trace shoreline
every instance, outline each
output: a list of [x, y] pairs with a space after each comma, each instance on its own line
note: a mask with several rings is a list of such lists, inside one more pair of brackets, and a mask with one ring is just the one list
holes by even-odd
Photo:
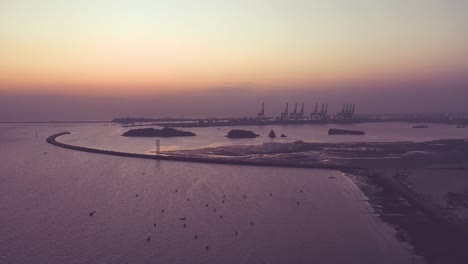
[[[430, 264], [434, 261], [447, 260], [451, 263], [455, 260], [468, 259], [468, 253], [463, 246], [468, 243], [468, 223], [451, 212], [420, 196], [398, 179], [398, 171], [403, 168], [407, 168], [408, 162], [390, 163], [391, 166], [379, 164], [374, 168], [367, 166], [350, 166], [351, 163], [333, 164], [323, 164], [315, 159], [315, 163], [300, 163], [292, 161], [280, 162], [267, 156], [271, 161], [250, 159], [248, 155], [246, 159], [235, 159], [239, 157], [209, 157], [184, 155], [179, 152], [174, 152], [170, 154], [156, 155], [131, 153], [97, 149], [76, 146], [59, 142], [55, 139], [61, 136], [71, 134], [70, 132], [63, 132], [47, 137], [46, 142], [55, 146], [84, 152], [125, 157], [172, 161], [227, 165], [257, 166], [293, 168], [324, 169], [335, 170], [343, 173], [363, 177], [371, 184], [387, 192], [388, 196], [403, 200], [395, 203], [389, 202], [377, 193], [367, 192], [361, 185], [360, 190], [371, 200], [367, 201], [371, 207], [377, 206], [381, 212], [376, 215], [384, 222], [390, 225], [395, 229], [397, 238], [403, 243], [409, 243], [413, 248], [412, 253], [422, 255]], [[399, 219], [387, 215], [405, 215]], [[421, 167], [427, 167], [427, 164], [417, 164]], [[370, 163], [368, 161], [364, 161], [361, 165]], [[439, 165], [450, 165], [443, 162]], [[293, 151], [287, 154], [295, 154]], [[349, 146], [345, 144], [340, 147]], [[437, 248], [435, 253], [433, 247]], [[396, 143], [396, 147], [401, 146]]]
[[[56, 139], [61, 136], [71, 134], [70, 132], [62, 132], [50, 136], [46, 139], [47, 143], [63, 148], [91, 153], [118, 156], [125, 157], [172, 161], [189, 162], [210, 164], [231, 165], [256, 166], [298, 168], [325, 169], [336, 170], [345, 173], [362, 176], [371, 179], [378, 185], [402, 197], [409, 203], [422, 212], [435, 222], [443, 225], [445, 230], [458, 234], [463, 238], [458, 238], [468, 242], [468, 224], [455, 215], [427, 200], [421, 197], [416, 193], [411, 190], [400, 181], [394, 177], [399, 174], [395, 171], [407, 165], [403, 163], [399, 167], [396, 163], [391, 167], [356, 167], [336, 164], [310, 163], [300, 163], [291, 161], [279, 162], [276, 160], [270, 161], [250, 159], [237, 159], [233, 157], [207, 157], [192, 155], [177, 155], [181, 152], [174, 152], [175, 155], [168, 154], [158, 155], [131, 153], [97, 149], [72, 145], [59, 142]], [[427, 166], [420, 163], [420, 167]]]
[[317, 164], [313, 165], [309, 164], [295, 164], [287, 162], [280, 163], [276, 162], [256, 161], [249, 161], [229, 159], [219, 159], [196, 156], [166, 155], [156, 155], [133, 153], [99, 149], [77, 146], [59, 142], [56, 139], [61, 136], [71, 134], [70, 132], [62, 132], [49, 136], [46, 140], [47, 143], [60, 147], [68, 149], [91, 153], [126, 157], [158, 160], [175, 161], [187, 162], [232, 165], [258, 166], [277, 167], [300, 168], [332, 169], [333, 170], [342, 170], [347, 168], [337, 165], [321, 165]]
[[[432, 219], [438, 222], [447, 224], [456, 231], [459, 231], [468, 237], [468, 224], [454, 214], [444, 209], [432, 202], [421, 197], [395, 178], [398, 174], [398, 172], [392, 173], [388, 171], [379, 170], [375, 171], [362, 171], [360, 175], [374, 179], [380, 185], [391, 189], [404, 198], [409, 203], [416, 207]], [[349, 173], [354, 174], [359, 174], [359, 172], [351, 170]]]

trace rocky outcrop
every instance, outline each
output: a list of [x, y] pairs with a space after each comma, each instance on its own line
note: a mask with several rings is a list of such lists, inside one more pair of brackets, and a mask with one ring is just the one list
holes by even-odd
[[329, 129], [328, 134], [329, 135], [365, 135], [365, 132], [361, 131], [348, 130], [340, 129]]
[[227, 135], [228, 138], [254, 138], [259, 137], [259, 135], [254, 133], [255, 132], [244, 130], [231, 130]]
[[271, 130], [268, 136], [270, 138], [276, 138], [276, 134], [275, 134], [274, 130]]
[[178, 130], [171, 128], [166, 127], [162, 129], [147, 128], [130, 130], [124, 133], [122, 136], [129, 137], [179, 137], [192, 136], [196, 136], [196, 134], [191, 132], [184, 131]]

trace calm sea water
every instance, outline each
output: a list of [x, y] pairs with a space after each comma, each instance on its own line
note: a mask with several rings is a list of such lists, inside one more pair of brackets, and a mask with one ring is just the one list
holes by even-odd
[[[362, 193], [349, 178], [337, 171], [304, 169], [253, 167], [186, 163], [148, 160], [100, 155], [59, 148], [45, 143], [45, 138], [51, 134], [63, 131], [76, 132], [76, 137], [71, 136], [66, 141], [91, 145], [94, 139], [97, 146], [120, 148], [100, 141], [114, 134], [116, 143], [128, 140], [118, 136], [124, 129], [95, 125], [0, 125], [0, 263], [264, 263], [411, 263], [412, 257], [409, 249], [395, 238], [394, 231], [373, 214]], [[315, 128], [308, 132], [318, 140], [325, 128]], [[291, 136], [302, 128], [283, 128]], [[306, 130], [296, 136], [305, 140]], [[206, 129], [207, 134], [218, 131]], [[95, 216], [88, 215], [95, 210]], [[39, 137], [34, 137], [37, 129]]]
[[[267, 142], [293, 142], [299, 140], [311, 142], [354, 142], [358, 141], [377, 142], [412, 141], [425, 141], [446, 138], [468, 138], [468, 129], [462, 129], [447, 125], [439, 124], [428, 124], [429, 128], [425, 129], [414, 129], [410, 123], [364, 123], [351, 125], [290, 125], [230, 127], [183, 128], [183, 130], [195, 132], [197, 137], [161, 138], [161, 150], [197, 149], [196, 148], [244, 144], [261, 144]], [[116, 126], [105, 126], [101, 124], [75, 126], [69, 129], [72, 135], [60, 137], [58, 140], [62, 142], [84, 146], [138, 153], [147, 153], [155, 150], [155, 138], [130, 138], [120, 136], [129, 129]], [[253, 131], [261, 136], [255, 139], [230, 139], [224, 136], [232, 129], [244, 129]], [[331, 128], [340, 128], [366, 131], [366, 136], [357, 136], [341, 135], [329, 136], [327, 130]], [[278, 137], [282, 132], [289, 137], [281, 138], [271, 139], [267, 137], [270, 130], [274, 130]]]

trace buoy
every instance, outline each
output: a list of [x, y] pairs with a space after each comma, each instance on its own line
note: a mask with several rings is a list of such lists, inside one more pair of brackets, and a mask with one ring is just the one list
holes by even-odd
[[151, 237], [149, 236], [148, 235], [147, 242], [150, 242], [151, 241]]
[[252, 220], [251, 222], [251, 226], [255, 225], [254, 224]]
[[165, 211], [165, 209], [162, 209], [162, 213], [166, 212]]
[[197, 240], [198, 239], [198, 235], [195, 235], [194, 239]]
[[237, 236], [238, 235], [238, 231], [235, 231], [235, 235]]
[[209, 246], [206, 246], [206, 250], [209, 250]]
[[154, 226], [155, 227], [158, 225], [155, 223]]
[[300, 202], [297, 202], [297, 205], [300, 205]]

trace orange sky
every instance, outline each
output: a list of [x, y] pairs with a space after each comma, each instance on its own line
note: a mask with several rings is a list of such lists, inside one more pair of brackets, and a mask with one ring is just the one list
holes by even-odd
[[361, 0], [351, 4], [347, 1], [222, 1], [171, 1], [165, 4], [154, 1], [80, 1], [74, 4], [69, 1], [34, 0], [0, 2], [0, 90], [14, 90], [20, 92], [52, 92], [89, 94], [110, 93], [157, 93], [175, 91], [193, 91], [246, 83], [254, 89], [312, 88], [372, 81], [414, 78], [428, 79], [460, 74], [468, 72], [468, 19], [462, 10], [466, 10], [467, 4], [460, 1], [392, 1], [386, 2]]

